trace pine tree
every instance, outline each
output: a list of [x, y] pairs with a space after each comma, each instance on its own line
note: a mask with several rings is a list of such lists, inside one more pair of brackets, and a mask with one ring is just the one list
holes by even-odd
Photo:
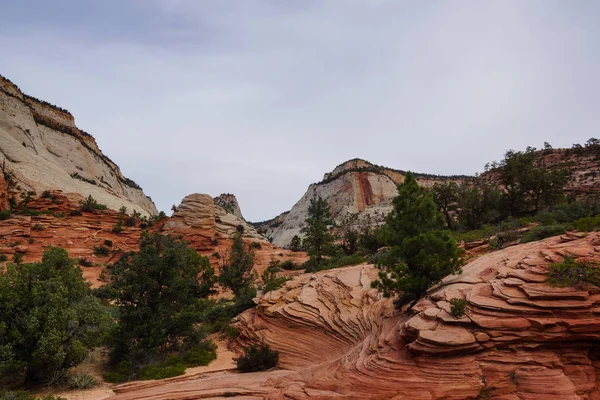
[[308, 210], [308, 215], [303, 226], [302, 231], [305, 235], [304, 242], [307, 251], [310, 257], [309, 263], [312, 270], [318, 270], [322, 268], [325, 261], [324, 256], [330, 254], [333, 250], [333, 243], [334, 239], [328, 228], [334, 224], [332, 219], [329, 205], [324, 199], [319, 196], [311, 198]]
[[254, 262], [254, 255], [253, 251], [246, 247], [243, 242], [241, 233], [237, 232], [234, 237], [233, 245], [228, 258], [221, 267], [219, 279], [221, 286], [228, 288], [238, 297], [255, 290], [254, 283], [257, 278], [256, 272], [253, 270]]
[[392, 212], [388, 215], [383, 235], [387, 245], [392, 248], [380, 265], [379, 280], [373, 281], [373, 287], [377, 288], [387, 297], [399, 295], [396, 304], [401, 305], [415, 302], [426, 293], [427, 289], [439, 282], [446, 276], [458, 272], [462, 263], [461, 252], [454, 241], [450, 236], [448, 231], [444, 230], [444, 220], [433, 199], [432, 193], [419, 186], [410, 171], [402, 184], [398, 186], [398, 196], [394, 199]]

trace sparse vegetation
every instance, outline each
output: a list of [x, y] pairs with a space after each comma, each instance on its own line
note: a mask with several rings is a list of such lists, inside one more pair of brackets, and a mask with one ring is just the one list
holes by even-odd
[[110, 249], [107, 247], [103, 245], [99, 245], [101, 246], [95, 246], [93, 251], [95, 256], [108, 256], [110, 253]]
[[568, 257], [561, 262], [551, 264], [548, 270], [547, 281], [550, 285], [560, 287], [566, 287], [571, 286], [575, 287], [584, 286], [588, 284], [600, 286], [600, 267], [597, 263], [586, 260], [579, 261]]
[[263, 343], [259, 346], [255, 345], [251, 345], [245, 349], [243, 355], [240, 356], [237, 361], [237, 366], [240, 372], [252, 372], [268, 370], [277, 366], [279, 361], [279, 352], [272, 350], [267, 344]]
[[453, 317], [457, 318], [462, 318], [465, 314], [465, 310], [468, 303], [467, 300], [460, 298], [453, 298], [449, 300], [449, 302], [451, 306], [450, 313]]
[[73, 375], [69, 378], [68, 382], [70, 389], [75, 390], [83, 390], [92, 388], [98, 385], [97, 379], [89, 373], [85, 372]]
[[84, 200], [80, 201], [80, 211], [85, 212], [92, 212], [95, 210], [104, 210], [108, 208], [104, 205], [99, 203], [90, 195]]

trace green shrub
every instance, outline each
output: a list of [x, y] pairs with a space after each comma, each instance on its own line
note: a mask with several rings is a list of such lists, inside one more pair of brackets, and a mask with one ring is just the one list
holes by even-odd
[[91, 212], [95, 210], [103, 210], [107, 209], [107, 206], [99, 203], [90, 195], [84, 200], [80, 201], [80, 211], [87, 212]]
[[451, 308], [450, 313], [453, 317], [458, 318], [462, 318], [465, 314], [465, 309], [467, 304], [468, 304], [467, 300], [459, 298], [453, 298], [449, 300], [450, 305], [451, 303]]
[[251, 242], [249, 246], [251, 250], [252, 249], [261, 249], [262, 247], [262, 245], [258, 242]]
[[110, 252], [110, 249], [107, 247], [103, 245], [99, 245], [101, 246], [95, 246], [94, 249], [94, 254], [98, 256], [108, 256]]
[[558, 235], [565, 233], [568, 229], [568, 226], [564, 224], [560, 224], [556, 225], [540, 226], [533, 227], [530, 231], [525, 233], [521, 239], [520, 243], [526, 243], [539, 240]]
[[114, 233], [120, 233], [124, 230], [123, 225], [121, 220], [120, 220], [113, 226], [112, 231]]
[[8, 256], [5, 254], [0, 254], [0, 262], [3, 262], [8, 261]]
[[120, 383], [128, 381], [131, 376], [132, 376], [132, 372], [133, 366], [131, 362], [123, 360], [124, 361], [119, 362], [114, 370], [103, 374], [103, 378], [106, 382], [113, 383]]
[[43, 198], [51, 198], [52, 196], [51, 192], [48, 190], [44, 190], [41, 195], [40, 197]]
[[112, 240], [106, 239], [104, 241], [104, 245], [108, 247], [112, 247], [113, 245], [113, 244]]
[[12, 211], [10, 210], [4, 210], [0, 211], [0, 220], [5, 220], [9, 219], [12, 215]]
[[82, 211], [80, 210], [73, 210], [71, 211], [70, 211], [69, 215], [72, 216], [82, 216]]
[[69, 371], [66, 369], [58, 369], [49, 374], [44, 381], [44, 385], [50, 387], [60, 387], [64, 385], [68, 382], [69, 378]]
[[48, 395], [41, 397], [37, 398], [33, 396], [33, 395], [26, 391], [9, 391], [5, 392], [0, 392], [0, 400], [65, 400], [64, 398], [57, 396]]
[[365, 258], [363, 256], [356, 254], [352, 254], [354, 255], [344, 256], [339, 258], [333, 261], [333, 268], [337, 268], [345, 266], [357, 265], [362, 263], [365, 262]]
[[567, 257], [561, 263], [554, 263], [549, 266], [547, 278], [547, 282], [552, 286], [564, 287], [573, 286], [581, 286], [585, 284], [591, 284], [596, 286], [600, 286], [600, 266], [596, 263], [589, 261], [577, 261], [572, 258]]
[[250, 372], [263, 371], [277, 366], [279, 361], [279, 352], [272, 350], [267, 344], [263, 343], [260, 346], [252, 345], [248, 347], [244, 350], [244, 354], [239, 357], [237, 361], [237, 366], [240, 372]]
[[11, 262], [15, 264], [20, 264], [23, 262], [24, 258], [24, 254], [16, 252], [12, 255], [12, 257]]
[[138, 379], [143, 380], [150, 380], [163, 379], [183, 375], [185, 372], [186, 367], [183, 361], [178, 357], [174, 357], [164, 362], [145, 365], [141, 367], [138, 373]]
[[125, 219], [125, 221], [124, 225], [128, 227], [134, 227], [137, 223], [137, 222], [136, 218], [132, 217], [129, 217]]
[[579, 231], [588, 232], [595, 231], [600, 229], [600, 214], [595, 216], [582, 218], [573, 222], [573, 227]]
[[240, 334], [239, 330], [234, 326], [228, 324], [221, 329], [222, 334], [228, 338], [230, 340], [235, 340]]
[[204, 341], [199, 344], [194, 346], [183, 355], [183, 361], [187, 367], [204, 366], [208, 365], [209, 363], [217, 358], [217, 352], [216, 354], [217, 346], [211, 341]]
[[98, 382], [94, 376], [88, 373], [80, 373], [82, 374], [77, 374], [70, 377], [69, 382], [69, 387], [74, 390], [78, 390], [89, 389], [94, 387], [98, 385]]
[[298, 270], [303, 268], [300, 265], [296, 264], [290, 260], [286, 260], [282, 262], [280, 262], [279, 266], [284, 270]]

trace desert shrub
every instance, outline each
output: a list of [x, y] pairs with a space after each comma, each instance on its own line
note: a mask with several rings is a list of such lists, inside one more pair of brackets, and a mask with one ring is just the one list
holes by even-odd
[[219, 252], [215, 252], [211, 255], [215, 258], [219, 259], [221, 258], [221, 254]]
[[98, 385], [97, 379], [92, 375], [88, 373], [82, 373], [80, 374], [76, 374], [70, 377], [68, 382], [70, 389], [77, 390], [89, 389], [94, 387]]
[[279, 352], [272, 350], [267, 344], [263, 343], [259, 346], [251, 345], [244, 350], [244, 354], [239, 357], [237, 361], [237, 366], [240, 372], [250, 372], [263, 371], [277, 366], [279, 361]]
[[199, 344], [192, 347], [183, 355], [183, 361], [187, 367], [204, 366], [208, 365], [209, 363], [217, 358], [217, 352], [216, 354], [217, 346], [211, 341], [204, 341]]
[[590, 261], [577, 261], [572, 258], [567, 257], [561, 263], [554, 263], [549, 266], [547, 278], [547, 282], [552, 286], [564, 287], [573, 286], [581, 286], [585, 284], [591, 284], [596, 286], [600, 286], [600, 268], [598, 264]]
[[134, 227], [137, 223], [137, 222], [136, 218], [132, 217], [129, 217], [125, 219], [124, 225], [128, 227]]
[[573, 227], [580, 231], [586, 232], [595, 231], [600, 229], [600, 214], [595, 216], [582, 218], [573, 222]]
[[24, 254], [16, 252], [15, 252], [12, 257], [11, 260], [12, 263], [16, 264], [20, 264], [23, 262], [24, 258]]
[[262, 247], [261, 243], [257, 242], [251, 242], [249, 246], [251, 250], [252, 249], [261, 249]]
[[358, 254], [353, 254], [348, 256], [344, 256], [334, 260], [332, 264], [334, 268], [336, 268], [340, 267], [360, 264], [364, 262], [365, 262], [365, 258], [362, 256]]
[[0, 211], [0, 220], [5, 220], [9, 219], [12, 215], [12, 211], [10, 210], [4, 210]]
[[103, 210], [107, 209], [107, 206], [99, 203], [90, 195], [84, 200], [80, 201], [80, 210], [84, 212], [91, 212], [95, 210]]
[[229, 325], [227, 325], [221, 329], [222, 335], [226, 337], [230, 340], [235, 340], [240, 334], [239, 329], [238, 329], [234, 326], [227, 324]]
[[78, 263], [80, 266], [87, 267], [91, 267], [93, 266], [93, 262], [90, 261], [86, 258], [82, 257], [78, 259]]
[[8, 256], [5, 254], [0, 254], [0, 262], [3, 262], [8, 261]]
[[107, 247], [103, 245], [99, 245], [101, 246], [95, 246], [93, 251], [95, 255], [100, 256], [108, 256], [110, 252], [110, 249]]
[[52, 196], [51, 192], [48, 190], [44, 190], [41, 195], [40, 197], [43, 198], [51, 198]]
[[276, 290], [283, 286], [290, 278], [288, 277], [279, 275], [281, 269], [279, 265], [280, 263], [276, 261], [271, 261], [268, 267], [261, 276], [262, 285], [261, 286], [262, 290], [265, 292]]
[[302, 267], [297, 264], [294, 263], [290, 260], [286, 260], [282, 262], [280, 262], [279, 266], [284, 270], [295, 270], [302, 269]]
[[565, 233], [568, 229], [568, 226], [564, 224], [556, 224], [558, 225], [539, 226], [533, 227], [530, 231], [525, 233], [521, 239], [520, 243], [526, 243], [539, 240], [558, 235]]
[[182, 359], [179, 357], [174, 356], [165, 361], [153, 364], [144, 365], [139, 370], [138, 375], [138, 379], [143, 380], [148, 380], [163, 379], [183, 375], [185, 372], [186, 367]]
[[449, 300], [449, 302], [451, 304], [451, 308], [450, 313], [453, 317], [458, 318], [464, 317], [466, 305], [468, 304], [467, 300], [459, 298], [453, 298]]
[[117, 364], [116, 368], [112, 371], [104, 373], [103, 376], [104, 381], [111, 383], [120, 383], [128, 381], [131, 376], [132, 376], [132, 372], [133, 366], [131, 362], [123, 360]]
[[48, 395], [41, 397], [35, 397], [27, 391], [9, 391], [5, 392], [0, 392], [0, 400], [65, 400], [64, 398], [57, 396]]
[[46, 229], [43, 225], [39, 223], [35, 223], [33, 227], [31, 229], [35, 231], [42, 231]]
[[46, 379], [45, 377], [44, 385], [48, 387], [52, 387], [57, 388], [66, 385], [70, 377], [68, 369], [57, 369], [47, 374]]
[[70, 211], [69, 215], [72, 216], [80, 216], [82, 215], [82, 211], [80, 210], [74, 210]]
[[113, 226], [112, 231], [114, 233], [119, 233], [123, 231], [124, 230], [122, 220], [120, 220]]
[[112, 247], [113, 245], [113, 244], [112, 240], [106, 239], [104, 241], [104, 245], [108, 247]]

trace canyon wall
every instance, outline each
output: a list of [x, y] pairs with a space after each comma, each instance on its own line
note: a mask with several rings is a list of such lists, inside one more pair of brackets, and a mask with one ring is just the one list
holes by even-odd
[[91, 195], [101, 203], [116, 210], [123, 206], [140, 212], [144, 215], [156, 214], [157, 210], [153, 202], [135, 182], [123, 176], [118, 166], [99, 149], [95, 140], [92, 136], [76, 127], [74, 117], [66, 110], [22, 93], [19, 87], [0, 75], [0, 163], [6, 171], [13, 173], [18, 187], [14, 192], [35, 191], [40, 193], [46, 190], [61, 190], [71, 196], [74, 200]]

